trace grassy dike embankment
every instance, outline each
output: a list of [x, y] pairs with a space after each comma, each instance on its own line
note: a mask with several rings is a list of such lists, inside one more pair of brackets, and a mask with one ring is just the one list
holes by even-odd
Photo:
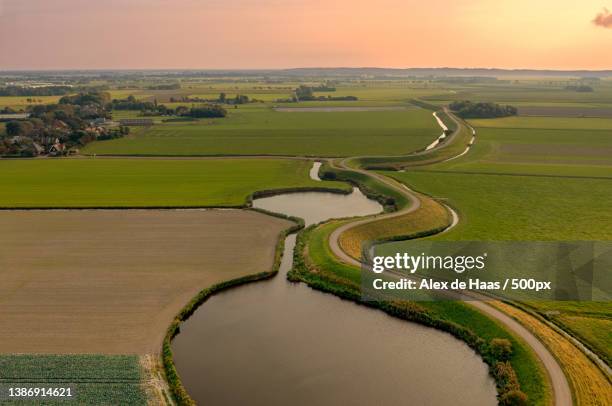
[[[294, 266], [288, 277], [293, 281], [302, 281], [312, 287], [364, 305], [377, 308], [393, 316], [448, 332], [468, 345], [489, 365], [491, 375], [495, 379], [501, 404], [523, 391], [532, 405], [546, 405], [551, 403], [550, 387], [544, 370], [538, 359], [522, 339], [506, 331], [502, 325], [462, 302], [426, 302], [418, 303], [403, 301], [381, 302], [366, 302], [362, 300], [360, 289], [360, 270], [337, 261], [328, 244], [331, 233], [338, 227], [349, 221], [332, 221], [300, 231], [294, 253]], [[440, 211], [432, 208], [441, 205], [424, 196], [425, 203], [419, 209], [389, 221], [384, 219], [357, 227], [353, 234], [356, 239], [369, 238], [379, 232], [377, 240], [393, 239], [400, 235], [404, 239], [417, 238], [439, 232], [447, 226], [450, 219], [446, 217], [440, 218]], [[390, 210], [401, 209], [408, 204], [406, 196], [385, 196], [391, 188], [362, 173], [325, 166], [322, 170], [326, 179], [341, 179], [359, 185], [363, 192], [374, 198], [385, 201]], [[502, 338], [511, 342], [513, 351], [511, 358], [500, 357], [496, 354], [494, 340]]]

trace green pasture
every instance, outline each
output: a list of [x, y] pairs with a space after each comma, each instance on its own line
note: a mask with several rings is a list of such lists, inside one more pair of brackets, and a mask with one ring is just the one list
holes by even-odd
[[612, 179], [582, 179], [555, 177], [494, 175], [429, 172], [384, 172], [417, 190], [445, 200], [458, 211], [462, 221], [454, 229], [440, 237], [446, 240], [532, 240], [553, 241], [566, 240], [612, 240], [612, 213], [609, 209], [609, 203], [612, 199]]
[[466, 173], [561, 176], [566, 177], [587, 177], [612, 178], [612, 135], [609, 130], [520, 128], [506, 128], [478, 127], [476, 141], [469, 153], [462, 157], [448, 162], [421, 168], [415, 168], [415, 170]]
[[[454, 229], [443, 235], [434, 238], [442, 240], [539, 240], [543, 241], [612, 240], [612, 212], [609, 208], [612, 200], [612, 179], [572, 178], [553, 176], [538, 176], [490, 175], [470, 173], [415, 172], [397, 173], [385, 172], [389, 175], [418, 190], [442, 199], [458, 211], [461, 221]], [[602, 327], [609, 327], [609, 320], [612, 314], [612, 306], [609, 302], [601, 303], [529, 302], [530, 306], [540, 313], [548, 315], [582, 340], [608, 362], [611, 358], [612, 336], [608, 333], [600, 331]], [[386, 243], [384, 248], [394, 252], [402, 250], [406, 242]], [[509, 170], [516, 171], [516, 165], [510, 165]]]
[[379, 155], [404, 154], [426, 146], [436, 138], [440, 130], [430, 112], [413, 106], [400, 111], [336, 112], [277, 112], [268, 106], [256, 104], [229, 110], [228, 117], [220, 119], [205, 119], [193, 122], [167, 123], [156, 125], [146, 131], [121, 139], [91, 143], [81, 150], [84, 154], [140, 155], [293, 155], [322, 156], [346, 156], [370, 154]]
[[461, 85], [450, 84], [446, 85], [454, 92], [423, 97], [429, 100], [445, 101], [466, 100], [505, 103], [555, 103], [560, 101], [570, 103], [609, 103], [612, 98], [612, 86], [606, 83], [595, 85], [593, 92], [578, 92], [563, 89], [567, 85], [575, 85], [576, 82], [554, 80], [550, 83], [540, 83], [510, 82], [483, 84]]
[[612, 130], [612, 119], [606, 118], [580, 118], [558, 117], [528, 117], [514, 116], [494, 119], [472, 119], [468, 121], [476, 128], [517, 128], [540, 129], [546, 129], [569, 130], [575, 129], [592, 130]]
[[0, 188], [4, 191], [0, 196], [0, 207], [175, 207], [198, 206], [242, 206], [253, 192], [261, 190], [308, 187], [332, 187], [349, 188], [344, 184], [333, 182], [320, 182], [309, 179], [308, 173], [313, 163], [307, 161], [272, 159], [187, 159], [181, 160], [159, 159], [89, 159], [0, 160]]

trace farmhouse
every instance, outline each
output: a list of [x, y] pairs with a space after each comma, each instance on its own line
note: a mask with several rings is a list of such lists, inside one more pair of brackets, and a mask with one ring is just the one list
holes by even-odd
[[129, 119], [121, 119], [119, 123], [123, 126], [151, 126], [154, 124], [152, 119], [148, 118], [133, 118]]

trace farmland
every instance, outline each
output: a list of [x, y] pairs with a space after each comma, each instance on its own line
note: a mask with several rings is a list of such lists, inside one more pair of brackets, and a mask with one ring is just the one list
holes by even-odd
[[[138, 356], [81, 355], [0, 355], [0, 387], [4, 388], [9, 385], [16, 387], [69, 387], [73, 392], [73, 400], [80, 404], [97, 405], [119, 404], [146, 405], [146, 395], [144, 391]], [[58, 400], [54, 401], [46, 399], [45, 405], [65, 404], [65, 400]], [[28, 402], [15, 401], [10, 404], [28, 404]]]
[[[390, 208], [404, 208], [410, 203], [402, 194], [359, 173], [337, 169], [332, 181], [318, 182], [307, 178], [312, 162], [278, 156], [359, 157], [345, 162], [377, 171], [421, 193], [421, 207], [410, 215], [360, 225], [341, 235], [339, 242], [344, 251], [358, 258], [363, 241], [425, 234], [449, 225], [449, 215], [434, 199], [441, 199], [459, 213], [460, 223], [437, 240], [611, 240], [612, 162], [612, 82], [600, 82], [590, 94], [565, 90], [566, 80], [516, 79], [487, 84], [447, 83], [433, 79], [368, 80], [363, 78], [339, 81], [335, 92], [318, 92], [317, 96], [357, 96], [359, 101], [323, 101], [284, 102], [300, 84], [316, 85], [324, 80], [303, 78], [270, 83], [261, 80], [220, 78], [209, 80], [184, 79], [175, 90], [152, 90], [154, 79], [109, 90], [114, 99], [130, 96], [175, 107], [194, 104], [179, 98], [217, 99], [219, 93], [247, 95], [260, 101], [229, 107], [227, 118], [168, 122], [168, 116], [154, 117], [154, 127], [133, 127], [128, 137], [88, 144], [75, 159], [0, 160], [0, 208], [138, 208], [243, 207], [255, 191], [300, 188], [350, 189], [341, 179], [360, 182]], [[5, 352], [133, 354], [159, 353], [162, 334], [176, 312], [201, 289], [212, 284], [270, 268], [276, 237], [290, 222], [246, 211], [184, 210], [104, 210], [20, 211], [0, 212], [2, 273], [6, 273], [0, 294], [8, 299], [0, 304], [0, 344]], [[545, 405], [551, 401], [545, 372], [527, 345], [499, 324], [464, 303], [428, 302], [417, 305], [432, 319], [456, 323], [486, 340], [501, 337], [511, 340], [515, 353], [512, 363], [524, 392], [534, 404]], [[477, 130], [476, 142], [467, 154], [451, 161], [433, 164], [463, 152], [473, 136], [468, 126], [460, 128], [454, 143], [425, 155], [406, 155], [431, 143], [441, 132], [428, 107], [413, 98], [442, 106], [453, 100], [493, 101], [518, 106], [519, 117], [468, 120]], [[610, 303], [548, 302], [523, 304], [576, 337], [610, 364]], [[586, 356], [543, 324], [518, 312], [519, 318], [556, 353], [563, 352], [559, 362], [571, 374], [579, 399], [587, 404], [602, 376]], [[336, 261], [328, 245], [329, 234], [343, 222], [332, 222], [305, 233], [309, 261], [333, 282], [326, 286], [332, 290], [359, 282], [359, 271]], [[126, 390], [137, 404], [141, 401], [137, 375], [115, 381], [105, 375], [96, 380], [91, 364], [112, 372], [119, 360], [102, 356], [93, 360], [63, 357], [67, 371], [81, 371], [83, 392]], [[44, 381], [27, 367], [36, 361], [56, 365], [52, 358], [5, 356], [0, 362], [24, 368], [23, 378]], [[140, 117], [139, 111], [113, 111], [113, 120]], [[0, 97], [0, 106], [19, 106], [20, 100]], [[401, 250], [405, 242], [386, 242], [384, 250]], [[121, 359], [132, 372], [134, 358]], [[406, 168], [405, 172], [381, 170], [389, 167]], [[446, 114], [441, 114], [449, 128], [454, 125]], [[512, 315], [517, 309], [503, 308]]]
[[52, 211], [0, 211], [0, 256], [1, 260], [0, 313], [0, 346], [4, 353], [70, 354], [75, 353], [128, 354], [158, 354], [167, 327], [181, 308], [202, 289], [223, 281], [272, 269], [278, 234], [294, 223], [252, 211], [238, 210], [56, 210]]
[[309, 179], [308, 174], [311, 165], [308, 161], [273, 159], [175, 159], [64, 159], [60, 160], [30, 160], [0, 161], [0, 186], [5, 191], [0, 198], [0, 207], [163, 207], [224, 206], [235, 207], [244, 205], [249, 195], [256, 191], [282, 188], [319, 187], [331, 186], [347, 189], [346, 185], [331, 182], [323, 184]]
[[365, 154], [390, 154], [405, 153], [424, 147], [433, 141], [440, 132], [431, 112], [408, 105], [399, 110], [357, 111], [326, 111], [292, 112], [274, 111], [271, 107], [258, 105], [230, 109], [228, 118], [212, 119], [186, 123], [163, 123], [126, 138], [92, 143], [82, 150], [86, 154], [136, 155], [270, 155], [345, 156]]

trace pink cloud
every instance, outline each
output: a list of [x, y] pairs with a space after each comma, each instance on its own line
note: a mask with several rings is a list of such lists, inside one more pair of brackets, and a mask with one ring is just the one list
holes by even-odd
[[596, 25], [599, 26], [606, 28], [612, 28], [612, 13], [606, 8], [604, 8], [602, 12], [598, 13], [592, 22]]

